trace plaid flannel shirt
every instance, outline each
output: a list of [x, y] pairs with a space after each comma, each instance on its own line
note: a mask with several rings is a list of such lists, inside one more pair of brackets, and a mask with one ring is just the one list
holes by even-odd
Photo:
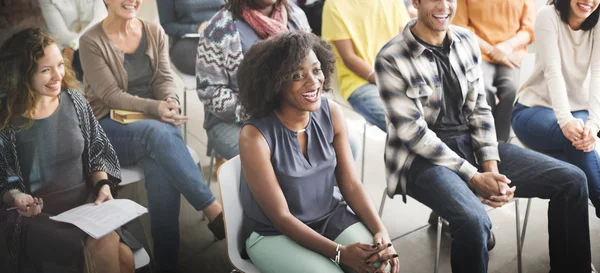
[[[378, 54], [375, 67], [378, 85], [386, 113], [387, 125], [387, 137], [385, 154], [387, 189], [388, 196], [392, 197], [397, 193], [402, 193], [406, 202], [406, 175], [416, 155], [420, 155], [434, 164], [447, 167], [461, 176], [465, 181], [469, 181], [476, 173], [478, 169], [453, 151], [429, 128], [434, 125], [439, 116], [444, 91], [432, 52], [417, 41], [410, 30], [417, 22], [413, 20], [405, 28], [403, 32], [386, 44]], [[463, 97], [463, 113], [467, 120], [472, 140], [473, 150], [478, 161], [499, 160], [496, 135], [491, 109], [487, 103], [480, 64], [482, 60], [477, 40], [473, 33], [461, 27], [450, 26], [448, 32], [450, 43], [450, 64], [459, 81]]]

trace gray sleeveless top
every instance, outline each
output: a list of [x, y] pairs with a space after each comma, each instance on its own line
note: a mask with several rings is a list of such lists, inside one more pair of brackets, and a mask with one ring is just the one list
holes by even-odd
[[[303, 154], [297, 138], [297, 133], [285, 127], [273, 112], [264, 118], [247, 122], [257, 128], [265, 138], [271, 150], [271, 163], [292, 215], [316, 231], [333, 241], [341, 232], [354, 223], [358, 222], [358, 218], [348, 210], [346, 204], [334, 198], [333, 193], [334, 187], [337, 183], [335, 173], [337, 163], [335, 150], [333, 144], [334, 134], [329, 105], [327, 99], [322, 98], [320, 109], [310, 114], [310, 119], [306, 128], [307, 140], [307, 160]], [[240, 191], [241, 200], [244, 209], [243, 238], [247, 238], [253, 231], [264, 236], [281, 235], [276, 229], [258, 205], [242, 173]]]

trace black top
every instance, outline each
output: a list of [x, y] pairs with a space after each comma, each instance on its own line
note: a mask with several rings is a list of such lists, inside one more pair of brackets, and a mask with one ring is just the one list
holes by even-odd
[[433, 131], [443, 140], [450, 137], [466, 134], [468, 133], [468, 124], [463, 114], [462, 108], [464, 104], [461, 87], [457, 77], [451, 66], [449, 58], [451, 42], [447, 37], [441, 46], [435, 46], [427, 43], [419, 38], [413, 33], [414, 38], [429, 50], [428, 51], [436, 65], [438, 72], [438, 76], [443, 92], [439, 116], [434, 126], [430, 128]]

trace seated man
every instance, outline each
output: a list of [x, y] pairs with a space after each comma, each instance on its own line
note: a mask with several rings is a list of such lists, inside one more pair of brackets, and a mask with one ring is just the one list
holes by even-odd
[[359, 113], [370, 123], [375, 125], [385, 132], [386, 128], [385, 114], [375, 81], [374, 63], [377, 53], [385, 43], [397, 35], [410, 19], [405, 7], [403, 1], [369, 0], [356, 0], [352, 1], [340, 0], [327, 0], [323, 9], [323, 23], [322, 38], [333, 43], [335, 52], [338, 58], [337, 65], [337, 70], [341, 93], [354, 109]]
[[490, 0], [484, 1], [458, 0], [456, 15], [452, 23], [458, 26], [467, 28], [475, 33], [480, 46], [483, 60], [481, 64], [487, 99], [494, 116], [498, 142], [507, 142], [510, 136], [513, 105], [516, 96], [519, 68], [522, 59], [527, 53], [527, 45], [533, 42], [533, 23], [535, 15], [535, 7], [531, 0]]
[[407, 194], [434, 210], [449, 222], [453, 238], [451, 264], [453, 272], [486, 273], [488, 265], [487, 239], [490, 235], [491, 223], [482, 203], [495, 207], [503, 206], [515, 196], [549, 199], [548, 220], [551, 272], [591, 273], [591, 262], [586, 177], [578, 168], [547, 156], [509, 144], [497, 142], [491, 109], [487, 103], [481, 70], [481, 55], [476, 36], [466, 29], [449, 25], [455, 13], [456, 2], [448, 0], [412, 0], [418, 12], [417, 19], [410, 22], [401, 34], [390, 41], [380, 52], [376, 61], [376, 74], [381, 97], [390, 122], [385, 154], [389, 195]]

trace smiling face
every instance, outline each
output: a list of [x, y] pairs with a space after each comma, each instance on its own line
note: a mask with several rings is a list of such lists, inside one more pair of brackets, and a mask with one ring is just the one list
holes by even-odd
[[51, 44], [45, 47], [43, 57], [37, 60], [36, 65], [36, 69], [31, 78], [31, 87], [38, 97], [42, 96], [53, 97], [57, 97], [60, 93], [62, 86], [62, 81], [65, 74], [65, 68], [63, 58], [60, 50], [56, 44]]
[[569, 18], [579, 21], [583, 21], [589, 17], [598, 7], [600, 0], [570, 0], [570, 9]]
[[446, 31], [455, 15], [456, 5], [456, 0], [413, 0], [413, 4], [416, 9], [418, 13], [417, 20], [429, 29], [433, 31], [440, 32]]
[[292, 107], [298, 110], [313, 112], [320, 108], [323, 83], [325, 78], [321, 68], [321, 64], [315, 54], [311, 49], [306, 57], [302, 62], [296, 71], [293, 73], [291, 81], [287, 86], [287, 89], [282, 94], [281, 103]]
[[125, 20], [132, 19], [136, 18], [143, 0], [104, 0], [108, 8], [108, 12], [113, 15], [117, 17]]

